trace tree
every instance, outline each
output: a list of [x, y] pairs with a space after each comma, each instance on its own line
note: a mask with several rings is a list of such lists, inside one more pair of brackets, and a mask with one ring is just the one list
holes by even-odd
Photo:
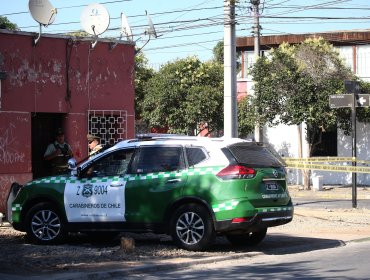
[[[224, 41], [219, 41], [213, 49], [213, 59], [214, 61], [223, 65], [224, 63]], [[237, 63], [236, 68], [237, 66], [237, 71], [240, 71], [241, 65], [241, 52], [237, 52], [236, 56], [237, 61], [235, 62]]]
[[153, 77], [155, 73], [154, 69], [150, 68], [148, 65], [148, 61], [144, 54], [141, 52], [135, 56], [135, 111], [136, 119], [140, 119], [142, 114], [142, 104], [144, 99], [146, 83]]
[[354, 79], [354, 75], [343, 63], [338, 54], [331, 45], [322, 39], [308, 39], [302, 43], [297, 45], [283, 44], [276, 49], [272, 50], [268, 56], [259, 58], [251, 70], [255, 86], [255, 97], [253, 101], [254, 106], [258, 108], [258, 115], [260, 123], [272, 126], [280, 124], [291, 125], [307, 124], [308, 133], [309, 153], [311, 157], [312, 148], [320, 142], [322, 132], [338, 128], [349, 129], [348, 122], [348, 110], [342, 109], [333, 110], [329, 106], [329, 95], [344, 93], [344, 80]]
[[224, 63], [224, 43], [223, 41], [219, 41], [213, 49], [213, 52], [214, 60], [219, 63], [222, 64]]
[[255, 110], [252, 106], [252, 98], [254, 98], [249, 96], [242, 99], [238, 102], [238, 134], [240, 138], [247, 138], [248, 136], [254, 132], [254, 128], [256, 120], [256, 117]]
[[147, 122], [151, 127], [167, 128], [169, 133], [193, 134], [198, 122], [202, 120], [207, 121], [211, 131], [222, 129], [223, 117], [223, 66], [216, 62], [208, 62], [202, 63], [197, 57], [188, 57], [188, 58], [176, 60], [165, 65], [148, 81], [144, 90], [144, 96], [142, 112], [143, 120]]
[[5, 29], [13, 31], [17, 31], [20, 30], [17, 25], [11, 22], [7, 19], [8, 18], [4, 16], [0, 16], [0, 29]]
[[81, 38], [88, 37], [93, 37], [93, 36], [85, 31], [81, 30], [77, 30], [79, 31], [74, 31], [66, 33], [66, 35], [72, 36], [75, 37], [83, 37]]

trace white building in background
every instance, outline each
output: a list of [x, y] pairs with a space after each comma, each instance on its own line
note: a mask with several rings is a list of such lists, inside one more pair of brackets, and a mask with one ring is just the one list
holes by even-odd
[[[366, 81], [370, 81], [370, 30], [356, 30], [352, 31], [342, 31], [321, 33], [290, 35], [268, 36], [261, 36], [260, 43], [261, 55], [273, 48], [277, 47], [284, 42], [295, 44], [302, 42], [308, 38], [321, 37], [333, 44], [338, 50], [346, 65], [361, 79]], [[264, 128], [264, 141], [270, 143], [281, 154], [287, 157], [308, 157], [308, 146], [305, 134], [305, 123], [298, 127], [281, 125], [273, 128]], [[255, 62], [254, 45], [254, 37], [239, 37], [237, 40], [237, 51], [241, 52], [241, 71], [238, 77], [238, 96], [241, 97], [252, 93], [252, 80], [247, 70]], [[352, 137], [344, 135], [343, 131], [339, 130], [335, 133], [329, 133], [324, 136], [324, 141], [320, 156], [352, 157]], [[370, 161], [370, 124], [357, 122], [356, 134], [357, 136], [357, 159]], [[310, 177], [323, 176], [323, 184], [334, 185], [343, 185], [352, 184], [352, 174], [349, 172], [336, 172], [313, 170]], [[303, 179], [301, 171], [296, 169], [289, 169], [289, 184], [303, 184]], [[357, 173], [357, 184], [362, 185], [370, 185], [370, 174], [362, 173]], [[352, 165], [349, 161], [348, 163], [330, 163], [341, 165]], [[299, 147], [299, 137], [301, 137], [303, 145]], [[358, 164], [358, 166], [367, 166], [370, 164]]]

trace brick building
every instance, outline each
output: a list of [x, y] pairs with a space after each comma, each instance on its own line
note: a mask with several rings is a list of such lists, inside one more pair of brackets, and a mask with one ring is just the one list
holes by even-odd
[[107, 40], [100, 40], [93, 49], [90, 40], [67, 36], [43, 35], [35, 46], [33, 42], [36, 34], [17, 31], [0, 30], [0, 206], [0, 212], [4, 212], [7, 195], [12, 182], [24, 183], [29, 180], [47, 175], [43, 157], [47, 144], [53, 141], [56, 129], [63, 128], [66, 140], [72, 147], [75, 157], [79, 161], [86, 157], [88, 152], [86, 133], [102, 136], [102, 144], [107, 145], [134, 136], [134, 63], [135, 49], [133, 43], [121, 42], [115, 45]]

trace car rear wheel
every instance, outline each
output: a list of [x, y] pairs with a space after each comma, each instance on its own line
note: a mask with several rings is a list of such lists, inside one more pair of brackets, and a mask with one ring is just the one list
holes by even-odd
[[267, 228], [266, 228], [259, 231], [243, 234], [232, 234], [226, 235], [226, 236], [228, 240], [232, 245], [239, 246], [254, 246], [260, 243], [265, 237], [267, 232]]
[[30, 209], [26, 216], [26, 230], [28, 239], [33, 243], [41, 244], [45, 245], [52, 244], [57, 244], [63, 241], [65, 236], [64, 227], [63, 222], [58, 210], [49, 203], [39, 203]]
[[203, 250], [207, 248], [213, 243], [215, 236], [215, 232], [212, 220], [210, 215], [206, 208], [198, 204], [186, 204], [188, 205], [183, 205], [176, 210], [172, 217], [171, 228], [171, 235], [175, 243], [181, 248], [191, 251], [199, 251]]

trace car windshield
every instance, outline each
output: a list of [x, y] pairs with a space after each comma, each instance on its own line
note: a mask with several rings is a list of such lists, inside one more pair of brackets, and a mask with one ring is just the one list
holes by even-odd
[[235, 158], [237, 162], [244, 165], [260, 167], [279, 167], [286, 166], [285, 162], [271, 146], [266, 144], [253, 142], [244, 142], [231, 145], [228, 148]]

